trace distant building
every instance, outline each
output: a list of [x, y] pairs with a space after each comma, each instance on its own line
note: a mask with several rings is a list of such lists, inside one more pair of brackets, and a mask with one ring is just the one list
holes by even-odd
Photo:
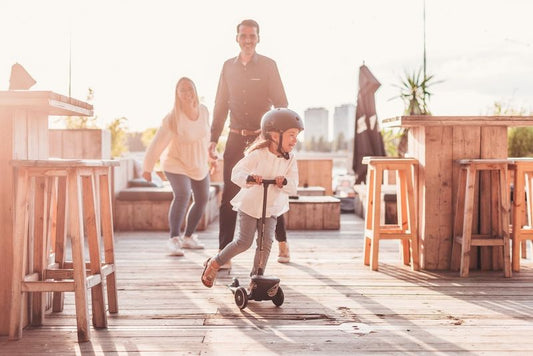
[[355, 122], [355, 118], [356, 106], [353, 104], [343, 104], [343, 105], [335, 107], [334, 111], [333, 120], [333, 140], [336, 140], [342, 132], [344, 140], [352, 140], [354, 136]]
[[317, 142], [321, 139], [325, 142], [329, 142], [329, 129], [328, 114], [328, 110], [322, 107], [317, 108], [308, 108], [304, 113], [304, 121], [305, 129], [304, 133], [305, 141], [308, 142], [313, 141]]

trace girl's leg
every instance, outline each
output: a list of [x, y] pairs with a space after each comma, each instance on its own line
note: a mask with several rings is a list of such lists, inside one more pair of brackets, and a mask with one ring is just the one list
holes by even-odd
[[170, 238], [180, 236], [181, 226], [185, 216], [186, 210], [190, 200], [191, 194], [191, 185], [190, 178], [184, 175], [165, 172], [165, 174], [173, 190], [173, 199], [170, 207], [168, 216], [170, 229]]
[[257, 223], [258, 219], [252, 217], [238, 210], [238, 218], [237, 218], [239, 226], [238, 233], [238, 238], [234, 240], [215, 256], [215, 261], [220, 265], [222, 265], [237, 255], [247, 250], [251, 247], [257, 227]]
[[195, 231], [202, 216], [205, 211], [207, 204], [209, 196], [209, 189], [210, 185], [209, 174], [203, 179], [198, 181], [190, 179], [193, 195], [193, 202], [189, 208], [186, 219], [185, 234], [186, 237], [191, 237]]
[[[253, 268], [251, 272], [250, 277], [258, 273], [260, 268], [264, 273], [266, 266], [270, 253], [274, 235], [276, 224], [276, 217], [266, 217], [265, 220], [265, 224], [263, 242], [263, 252], [260, 251], [260, 237], [258, 232], [257, 242], [256, 245], [257, 245], [255, 255]], [[261, 219], [257, 219], [257, 230], [261, 229]]]

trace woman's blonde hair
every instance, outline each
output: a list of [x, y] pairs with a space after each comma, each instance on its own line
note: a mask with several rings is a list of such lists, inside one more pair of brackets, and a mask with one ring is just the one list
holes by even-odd
[[188, 80], [191, 84], [194, 90], [195, 99], [194, 104], [197, 108], [199, 105], [199, 100], [196, 87], [194, 82], [190, 78], [186, 77], [181, 77], [178, 81], [175, 87], [174, 97], [175, 97], [173, 110], [172, 111], [169, 124], [170, 128], [173, 132], [177, 132], [177, 127], [178, 115], [182, 110], [181, 103], [179, 99], [178, 93], [178, 89], [181, 83]]

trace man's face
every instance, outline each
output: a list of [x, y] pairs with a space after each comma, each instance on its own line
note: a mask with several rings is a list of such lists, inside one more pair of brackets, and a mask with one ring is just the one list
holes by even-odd
[[255, 52], [255, 48], [259, 40], [259, 36], [257, 32], [257, 28], [248, 26], [240, 25], [236, 40], [239, 44], [242, 53], [246, 55], [253, 55]]

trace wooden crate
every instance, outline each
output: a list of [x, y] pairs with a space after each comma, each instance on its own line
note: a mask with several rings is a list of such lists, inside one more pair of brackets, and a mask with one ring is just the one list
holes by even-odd
[[290, 208], [285, 215], [287, 230], [336, 230], [340, 228], [340, 200], [331, 196], [301, 196], [297, 199], [289, 199]]
[[299, 157], [297, 161], [299, 174], [299, 186], [305, 187], [312, 186], [319, 186], [325, 188], [325, 195], [333, 195], [332, 186], [332, 179], [333, 161], [331, 158], [317, 159], [300, 159]]

